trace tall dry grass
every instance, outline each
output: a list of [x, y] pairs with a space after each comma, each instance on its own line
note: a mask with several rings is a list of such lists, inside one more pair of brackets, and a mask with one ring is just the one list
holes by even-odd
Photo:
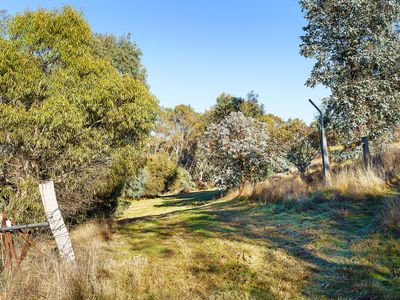
[[[360, 199], [372, 197], [380, 197], [388, 194], [393, 184], [399, 183], [400, 175], [400, 146], [390, 146], [374, 158], [374, 163], [370, 168], [366, 169], [361, 161], [356, 161], [341, 167], [336, 167], [332, 173], [331, 178], [331, 186], [325, 187], [319, 176], [321, 172], [320, 168], [308, 175], [307, 181], [301, 179], [297, 173], [280, 176], [276, 176], [258, 184], [246, 186], [240, 196], [265, 203], [289, 200], [298, 200], [310, 197], [315, 193], [319, 193], [329, 191], [328, 195], [335, 195], [339, 197], [348, 197], [354, 199]], [[230, 196], [237, 195], [237, 191]]]
[[359, 198], [371, 197], [385, 195], [388, 191], [388, 187], [383, 173], [380, 169], [376, 168], [365, 169], [364, 167], [353, 167], [344, 169], [332, 175], [332, 184], [331, 189], [340, 195], [344, 195], [349, 197], [358, 199]]
[[[0, 283], [0, 299], [52, 299], [56, 300], [95, 299], [209, 299], [251, 299], [252, 290], [244, 287], [253, 284], [263, 286], [274, 299], [287, 299], [299, 294], [305, 278], [309, 276], [307, 264], [278, 249], [266, 249], [262, 246], [224, 239], [205, 239], [196, 244], [180, 235], [173, 235], [170, 239], [170, 254], [154, 256], [133, 254], [129, 249], [124, 249], [114, 232], [113, 239], [104, 239], [104, 226], [90, 222], [71, 232], [77, 259], [77, 266], [68, 266], [59, 261], [57, 253], [47, 256], [32, 255], [24, 261], [19, 271], [11, 274], [2, 273]], [[39, 244], [44, 252], [49, 254], [48, 244], [44, 242]], [[246, 280], [237, 282], [241, 278]]]
[[400, 184], [400, 143], [387, 146], [385, 150], [375, 158], [375, 163], [383, 170], [385, 178], [391, 184]]
[[98, 253], [103, 250], [104, 244], [103, 234], [105, 229], [103, 225], [92, 223], [83, 225], [81, 230], [74, 232], [74, 246], [76, 254], [79, 259], [77, 263], [79, 267], [65, 263], [59, 259], [58, 253], [55, 249], [53, 244], [45, 240], [39, 240], [35, 242], [39, 250], [30, 249], [28, 257], [24, 260], [19, 269], [12, 272], [3, 271], [0, 275], [2, 277], [0, 283], [0, 299], [98, 299], [94, 297], [97, 286], [97, 280], [96, 275], [101, 265], [101, 261]]
[[299, 176], [286, 176], [267, 180], [263, 182], [259, 183], [252, 187], [247, 187], [246, 191], [248, 197], [264, 203], [269, 202], [275, 202], [283, 200], [296, 200], [300, 199], [305, 198], [309, 195], [310, 191], [310, 186], [302, 180], [301, 180]]
[[119, 246], [117, 241], [109, 240], [113, 233], [107, 231], [103, 224], [88, 223], [73, 231], [72, 236], [77, 262], [76, 267], [61, 262], [56, 251], [52, 253], [49, 245], [44, 242], [38, 243], [43, 253], [48, 253], [48, 255], [38, 255], [34, 254], [24, 260], [19, 270], [10, 274], [2, 272], [0, 283], [0, 299], [24, 300], [29, 299], [52, 299], [56, 300], [97, 299], [187, 299], [188, 294], [193, 299], [204, 299], [209, 292], [205, 281], [195, 278], [190, 268], [194, 261], [189, 247], [187, 247], [184, 240], [178, 237], [173, 237], [180, 246], [180, 259], [170, 260], [166, 265], [164, 257], [158, 258], [150, 258], [144, 255], [132, 255], [128, 252], [123, 252], [127, 256], [118, 257], [114, 248]]
[[387, 200], [381, 214], [381, 222], [385, 229], [395, 232], [399, 233], [400, 235], [400, 197], [395, 197], [395, 198]]
[[37, 244], [41, 247], [41, 253], [48, 253], [48, 255], [34, 254], [25, 259], [19, 270], [10, 274], [3, 272], [0, 282], [0, 299], [52, 299], [57, 300], [98, 299], [187, 299], [188, 294], [193, 299], [204, 299], [209, 292], [206, 282], [195, 278], [190, 268], [195, 265], [191, 248], [187, 246], [184, 240], [177, 235], [173, 238], [179, 246], [180, 254], [180, 259], [168, 260], [168, 265], [165, 258], [151, 258], [139, 255], [133, 256], [128, 252], [123, 253], [127, 255], [117, 258], [114, 247], [119, 247], [118, 242], [110, 239], [112, 235], [111, 228], [106, 224], [88, 223], [73, 231], [72, 236], [77, 262], [76, 267], [61, 262], [56, 252], [51, 253], [50, 245], [43, 241]]

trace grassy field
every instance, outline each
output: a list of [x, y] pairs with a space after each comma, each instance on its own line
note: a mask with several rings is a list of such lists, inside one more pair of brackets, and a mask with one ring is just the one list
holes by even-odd
[[72, 238], [78, 263], [77, 269], [60, 264], [57, 253], [50, 255], [54, 242], [49, 239], [37, 244], [44, 255], [32, 250], [19, 271], [11, 274], [2, 273], [0, 283], [0, 299], [342, 299], [400, 299], [400, 238], [382, 231], [379, 214], [385, 197], [364, 200], [329, 200], [281, 201], [276, 203], [260, 204], [232, 197], [219, 198], [220, 192], [213, 190], [132, 201], [130, 208], [110, 228], [110, 223], [86, 223], [72, 231]]
[[380, 232], [376, 212], [380, 210], [383, 201], [379, 199], [359, 201], [330, 201], [318, 203], [314, 201], [294, 202], [261, 205], [239, 200], [213, 201], [218, 196], [216, 191], [205, 191], [134, 202], [119, 223], [114, 239], [120, 241], [115, 254], [121, 259], [145, 257], [148, 264], [162, 264], [164, 270], [159, 275], [163, 292], [152, 290], [150, 286], [143, 290], [143, 297], [184, 297], [187, 292], [198, 298], [244, 299], [249, 298], [261, 299], [310, 298], [316, 299], [333, 298], [395, 299], [400, 297], [400, 239]]

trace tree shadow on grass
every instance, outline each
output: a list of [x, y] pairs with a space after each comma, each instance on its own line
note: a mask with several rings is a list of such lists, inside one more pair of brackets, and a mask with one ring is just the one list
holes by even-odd
[[222, 196], [223, 192], [219, 190], [209, 190], [203, 191], [185, 193], [174, 195], [163, 196], [160, 198], [166, 200], [161, 204], [154, 206], [158, 207], [167, 207], [194, 206], [198, 206], [210, 203], [216, 200]]
[[[133, 222], [135, 227], [122, 228], [121, 233], [143, 235], [138, 241], [132, 241], [131, 248], [137, 251], [143, 251], [152, 247], [157, 244], [168, 248], [168, 240], [175, 235], [184, 235], [199, 241], [205, 238], [217, 238], [263, 246], [272, 249], [281, 249], [290, 255], [309, 264], [309, 271], [312, 275], [308, 280], [308, 287], [303, 291], [305, 296], [312, 298], [337, 298], [344, 297], [360, 299], [372, 299], [389, 298], [396, 293], [395, 280], [391, 279], [391, 275], [376, 265], [359, 263], [360, 257], [355, 257], [349, 246], [354, 239], [364, 239], [375, 231], [374, 220], [375, 213], [379, 208], [377, 203], [360, 202], [356, 203], [334, 202], [317, 203], [314, 207], [303, 207], [296, 205], [289, 208], [282, 204], [251, 205], [247, 202], [236, 200], [225, 202], [213, 203], [207, 206], [201, 206], [210, 202], [217, 195], [218, 191], [208, 191], [163, 197], [170, 200], [160, 206], [179, 206], [192, 205], [197, 207], [162, 215], [134, 219], [126, 223]], [[321, 234], [329, 240], [319, 249], [315, 249], [314, 241], [319, 239]], [[335, 216], [342, 210], [350, 216], [343, 218]], [[141, 221], [152, 222], [152, 226], [148, 227], [142, 226]]]
[[[395, 276], [389, 271], [377, 264], [367, 263], [361, 263], [362, 258], [351, 250], [350, 245], [356, 240], [365, 239], [376, 233], [377, 226], [375, 218], [380, 204], [374, 201], [356, 202], [350, 203], [336, 203], [332, 202], [318, 203], [316, 207], [305, 211], [295, 205], [290, 209], [281, 204], [252, 206], [247, 207], [236, 202], [236, 209], [228, 209], [229, 203], [223, 203], [204, 209], [222, 224], [231, 224], [229, 231], [223, 230], [223, 226], [215, 226], [213, 230], [217, 230], [226, 239], [253, 243], [259, 245], [261, 241], [265, 241], [265, 246], [274, 249], [283, 249], [287, 253], [312, 265], [310, 272], [314, 275], [308, 280], [309, 286], [303, 293], [313, 298], [333, 298], [348, 297], [352, 299], [389, 299], [400, 298], [400, 287], [396, 286], [400, 278]], [[312, 242], [319, 239], [321, 233], [329, 241], [320, 249], [315, 249], [316, 244]], [[351, 215], [345, 218], [336, 217], [336, 209], [337, 205]], [[394, 270], [397, 266], [391, 266]]]

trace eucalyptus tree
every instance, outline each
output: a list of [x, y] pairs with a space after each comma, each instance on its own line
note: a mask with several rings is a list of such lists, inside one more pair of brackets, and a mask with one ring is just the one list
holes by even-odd
[[203, 168], [207, 168], [213, 183], [218, 186], [225, 189], [237, 187], [243, 188], [245, 184], [249, 182], [253, 183], [267, 176], [268, 172], [272, 166], [273, 156], [269, 155], [270, 140], [263, 124], [252, 118], [244, 116], [243, 112], [233, 112], [218, 123], [213, 123], [207, 127], [200, 148], [201, 153], [200, 156], [205, 162], [200, 162]]
[[146, 70], [141, 62], [142, 51], [138, 48], [137, 44], [131, 41], [131, 34], [129, 34], [118, 37], [111, 34], [102, 34], [96, 33], [94, 36], [94, 40], [93, 49], [95, 56], [110, 61], [113, 66], [117, 69], [119, 73], [129, 75], [139, 80], [146, 85]]
[[157, 113], [157, 102], [143, 83], [131, 76], [123, 75], [113, 66], [110, 60], [97, 57], [93, 51], [94, 38], [91, 29], [80, 13], [69, 7], [64, 7], [60, 11], [48, 10], [27, 11], [8, 18], [5, 27], [5, 34], [0, 39], [0, 161], [2, 166], [0, 170], [0, 204], [10, 210], [17, 205], [22, 215], [31, 213], [31, 220], [39, 202], [36, 183], [41, 180], [54, 179], [57, 185], [62, 209], [72, 214], [82, 211], [92, 204], [97, 192], [102, 191], [102, 181], [97, 179], [107, 173], [115, 162], [113, 158], [135, 152], [131, 148], [139, 145], [152, 129]]
[[177, 163], [193, 174], [196, 161], [196, 154], [198, 143], [204, 130], [205, 125], [202, 114], [198, 113], [189, 105], [185, 105], [181, 104], [173, 108], [162, 108], [160, 111], [153, 135], [149, 142], [149, 149], [151, 153], [162, 152], [168, 153], [170, 159], [177, 161]]
[[300, 0], [300, 4], [308, 23], [304, 28], [305, 34], [302, 38], [301, 53], [304, 57], [316, 59], [316, 63], [306, 84], [311, 87], [322, 84], [331, 90], [331, 95], [323, 100], [326, 108], [327, 120], [341, 136], [342, 140], [353, 141], [363, 135], [369, 135], [374, 138], [383, 133], [393, 130], [400, 118], [400, 37], [399, 32], [400, 10], [400, 0]]
[[239, 97], [234, 96], [229, 94], [223, 93], [217, 97], [215, 105], [211, 109], [208, 115], [209, 119], [209, 123], [213, 123], [221, 121], [231, 113], [234, 112], [241, 112], [247, 117], [258, 118], [264, 114], [264, 108], [263, 104], [260, 104], [258, 100], [259, 95], [254, 92], [255, 91], [250, 91], [245, 98]]

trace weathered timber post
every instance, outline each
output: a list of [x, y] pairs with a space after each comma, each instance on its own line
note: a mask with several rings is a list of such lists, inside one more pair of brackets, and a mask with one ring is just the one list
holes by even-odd
[[371, 165], [371, 158], [369, 145], [369, 141], [368, 136], [365, 136], [361, 138], [363, 151], [364, 164], [366, 169], [368, 169]]
[[39, 188], [43, 204], [50, 228], [54, 237], [61, 256], [62, 258], [71, 263], [75, 263], [75, 257], [67, 227], [66, 227], [57, 202], [56, 197], [53, 181], [49, 181], [39, 185]]
[[309, 98], [309, 102], [316, 108], [319, 113], [320, 117], [320, 136], [321, 150], [323, 169], [323, 174], [326, 187], [327, 186], [331, 186], [331, 170], [329, 160], [328, 150], [324, 126], [324, 120], [323, 113], [317, 105], [310, 99]]

